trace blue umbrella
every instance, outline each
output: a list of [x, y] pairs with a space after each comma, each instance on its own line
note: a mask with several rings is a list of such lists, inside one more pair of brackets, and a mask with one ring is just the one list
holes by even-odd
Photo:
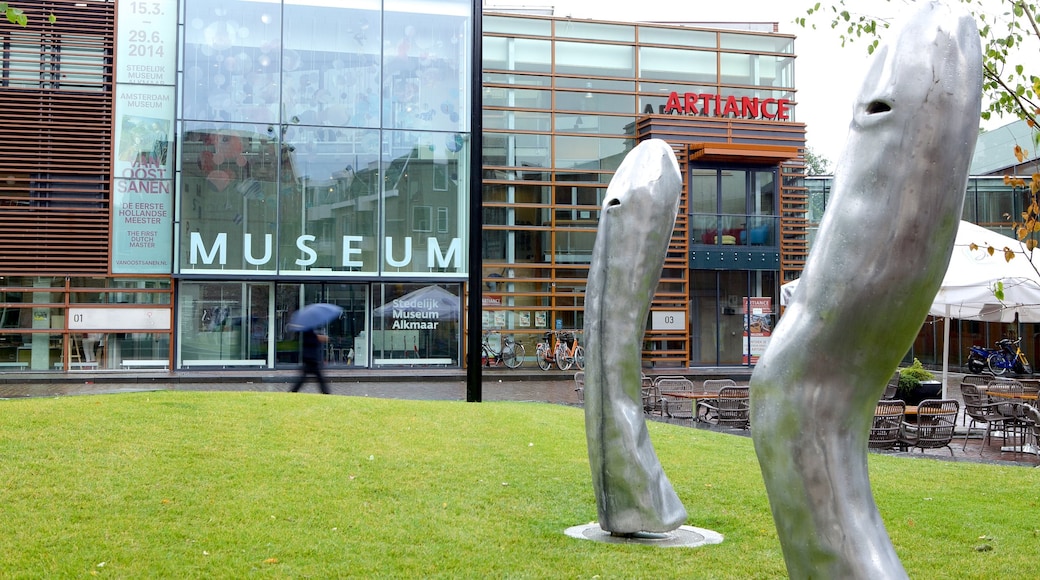
[[325, 325], [341, 316], [343, 308], [337, 305], [325, 303], [315, 303], [303, 307], [292, 314], [287, 329], [291, 331], [302, 331], [311, 329]]

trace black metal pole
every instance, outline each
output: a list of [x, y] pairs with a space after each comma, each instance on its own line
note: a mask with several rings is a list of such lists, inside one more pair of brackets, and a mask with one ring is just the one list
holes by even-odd
[[482, 302], [482, 87], [482, 0], [473, 0], [472, 29], [472, 44], [470, 122], [469, 236], [467, 330], [467, 381], [466, 402], [482, 402], [481, 330]]

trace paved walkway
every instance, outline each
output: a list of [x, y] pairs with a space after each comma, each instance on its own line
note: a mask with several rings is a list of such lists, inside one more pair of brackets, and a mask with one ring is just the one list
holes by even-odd
[[[215, 371], [193, 371], [180, 373], [158, 372], [143, 373], [25, 374], [0, 376], [0, 398], [9, 398], [135, 392], [153, 390], [236, 391], [287, 392], [296, 377], [296, 371], [274, 371], [254, 373]], [[465, 401], [467, 389], [465, 373], [457, 369], [401, 369], [360, 372], [327, 369], [333, 395], [424, 400], [446, 400]], [[573, 386], [572, 373], [516, 370], [508, 371], [495, 369], [484, 372], [482, 383], [482, 401], [524, 401], [571, 405], [579, 405]], [[1000, 452], [999, 439], [987, 447], [981, 444], [981, 430], [975, 430], [965, 445], [963, 435], [966, 431], [965, 423], [959, 420], [959, 433], [951, 446], [953, 453], [946, 449], [915, 451], [912, 456], [932, 459], [981, 462], [1032, 467], [1040, 466], [1040, 455]], [[696, 383], [708, 378], [730, 377], [745, 384], [750, 372], [738, 368], [735, 376], [724, 369], [692, 370], [682, 369]], [[747, 437], [750, 432], [687, 423], [691, 428], [708, 429]], [[303, 393], [317, 393], [317, 385], [311, 379], [303, 389]], [[948, 388], [948, 396], [962, 401], [959, 387]], [[959, 385], [961, 374], [950, 374], [950, 384]]]

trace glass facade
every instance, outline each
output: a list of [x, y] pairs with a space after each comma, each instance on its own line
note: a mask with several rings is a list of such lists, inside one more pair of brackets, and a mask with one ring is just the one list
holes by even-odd
[[[728, 97], [788, 101], [789, 122], [795, 118], [793, 38], [781, 35], [644, 24], [597, 23], [505, 14], [488, 14], [484, 16], [483, 87], [484, 230], [483, 234], [484, 328], [510, 335], [532, 352], [546, 329], [582, 329], [586, 283], [602, 201], [612, 174], [637, 141], [636, 121], [663, 110], [671, 94], [691, 94], [723, 103]], [[659, 328], [645, 336], [644, 363], [667, 366], [748, 364], [749, 335], [741, 330], [744, 317], [725, 314], [734, 308], [741, 314], [742, 298], [776, 295], [779, 263], [745, 269], [735, 265], [702, 268], [678, 255], [666, 268], [654, 302], [655, 308], [679, 311], [686, 323], [680, 328]], [[780, 242], [780, 195], [778, 162], [744, 164], [732, 159], [690, 162], [685, 168], [689, 191], [686, 215], [680, 217], [683, 246], [738, 247], [747, 252], [778, 254]], [[768, 143], [769, 135], [748, 136], [746, 143]], [[719, 343], [736, 331], [733, 345]], [[720, 124], [703, 131], [730, 131]]]
[[[343, 305], [346, 314], [330, 325], [329, 363], [359, 366], [397, 363], [396, 335], [384, 329], [378, 297], [389, 296], [404, 282], [425, 287], [439, 281], [457, 297], [468, 270], [467, 230], [471, 164], [472, 2], [455, 0], [418, 3], [396, 0], [342, 4], [316, 0], [255, 1], [249, 0], [186, 1], [183, 5], [179, 109], [175, 278], [179, 278], [177, 366], [275, 366], [298, 363], [296, 337], [285, 328], [293, 311], [317, 300]], [[450, 322], [409, 333], [411, 353], [422, 352], [427, 363], [459, 365], [458, 315]]]

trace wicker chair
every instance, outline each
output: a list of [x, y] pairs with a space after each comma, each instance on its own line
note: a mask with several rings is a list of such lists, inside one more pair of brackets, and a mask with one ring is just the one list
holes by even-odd
[[[717, 398], [705, 398], [697, 401], [694, 411], [696, 420], [701, 421], [710, 422], [707, 417], [710, 411], [709, 407], [717, 405]], [[717, 393], [723, 388], [737, 386], [735, 382], [731, 379], [708, 379], [703, 382], [702, 388], [705, 393]]]
[[953, 437], [960, 405], [956, 399], [928, 399], [921, 402], [918, 406], [918, 413], [913, 421], [904, 420], [901, 426], [898, 443], [901, 448], [911, 451], [915, 448], [921, 449], [922, 453], [927, 449], [948, 448], [952, 457], [954, 453], [950, 445]]
[[644, 413], [649, 416], [659, 416], [663, 414], [663, 402], [661, 398], [660, 393], [652, 378], [644, 374], [641, 377], [641, 394]]
[[682, 420], [689, 419], [692, 424], [693, 417], [693, 399], [669, 396], [667, 392], [693, 392], [694, 388], [693, 382], [683, 377], [659, 377], [654, 382], [654, 386], [657, 390], [661, 403], [662, 414], [670, 418]]
[[869, 434], [868, 447], [872, 449], [892, 449], [898, 445], [901, 426], [904, 420], [905, 402], [897, 400], [881, 400], [877, 405]]
[[1004, 421], [1006, 417], [1000, 412], [1002, 403], [993, 403], [983, 396], [975, 384], [962, 382], [960, 387], [964, 406], [964, 415], [967, 425], [962, 450], [966, 449], [967, 440], [971, 435], [972, 428], [978, 425], [985, 425], [985, 431], [980, 449], [980, 455], [991, 440], [993, 431], [1000, 431], [1002, 439], [1004, 434]]
[[703, 420], [716, 425], [742, 429], [750, 429], [749, 387], [744, 386], [722, 387], [718, 394], [718, 398], [710, 402], [703, 402], [700, 406], [706, 411]]

